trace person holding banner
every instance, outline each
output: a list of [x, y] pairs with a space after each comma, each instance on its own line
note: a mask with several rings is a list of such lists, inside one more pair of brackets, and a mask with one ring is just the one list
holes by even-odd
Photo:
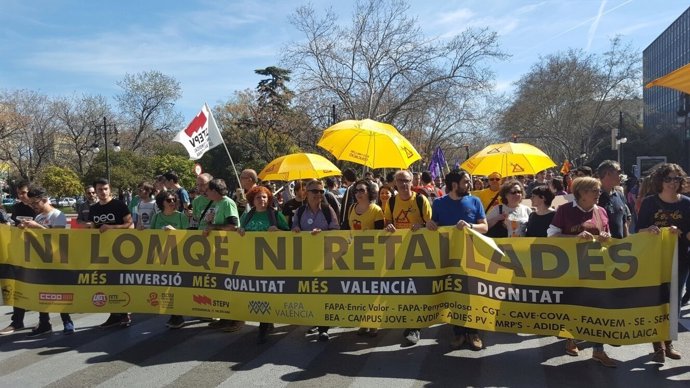
[[[598, 179], [587, 176], [575, 178], [572, 184], [572, 192], [575, 197], [574, 201], [559, 206], [547, 231], [548, 237], [560, 237], [575, 236], [583, 240], [593, 240], [606, 241], [611, 238], [607, 214], [605, 210], [597, 205], [601, 190], [601, 184]], [[592, 359], [600, 363], [604, 366], [613, 368], [617, 367], [615, 360], [609, 358], [604, 349], [603, 344], [595, 343], [593, 347]], [[579, 349], [575, 339], [566, 339], [565, 350], [568, 355], [575, 356], [579, 355]]]
[[[292, 220], [292, 231], [296, 233], [303, 231], [309, 231], [313, 234], [317, 234], [323, 230], [340, 230], [340, 224], [336, 212], [324, 199], [325, 190], [320, 180], [312, 179], [304, 184], [307, 192], [306, 203], [296, 210]], [[328, 326], [318, 326], [318, 340], [322, 342], [329, 341]]]
[[[408, 170], [399, 170], [395, 175], [395, 183], [398, 193], [390, 198], [384, 214], [385, 221], [388, 223], [384, 229], [389, 232], [394, 232], [398, 229], [408, 229], [415, 231], [425, 227], [426, 223], [432, 219], [432, 211], [431, 206], [427, 198], [423, 195], [419, 195], [412, 190], [413, 180], [413, 176]], [[421, 332], [418, 328], [405, 329], [403, 335], [406, 341], [406, 345], [414, 345], [420, 340]]]
[[[240, 224], [238, 211], [236, 203], [227, 196], [229, 192], [225, 180], [216, 178], [210, 181], [205, 194], [212, 203], [205, 217], [206, 226], [203, 230], [203, 235], [207, 237], [212, 230], [236, 231]], [[209, 323], [209, 327], [220, 329], [226, 332], [234, 332], [240, 330], [244, 325], [244, 321], [238, 321], [226, 319], [220, 319]]]
[[[104, 178], [99, 178], [93, 183], [98, 197], [98, 201], [90, 207], [89, 214], [91, 222], [86, 224], [90, 227], [98, 229], [102, 234], [110, 229], [128, 229], [134, 227], [131, 214], [126, 204], [120, 200], [112, 198], [110, 184], [108, 180]], [[130, 313], [111, 313], [108, 319], [99, 326], [102, 328], [108, 328], [117, 326], [122, 327], [129, 327], [132, 321]]]
[[[489, 230], [483, 206], [479, 198], [470, 194], [469, 190], [472, 180], [468, 172], [463, 170], [453, 171], [446, 175], [446, 185], [448, 194], [434, 201], [432, 205], [432, 218], [427, 223], [427, 229], [432, 230], [437, 230], [439, 226], [450, 226], [454, 225], [459, 229], [469, 228], [483, 234]], [[459, 349], [466, 341], [472, 350], [479, 351], [484, 347], [478, 329], [472, 329], [453, 325], [454, 337], [451, 343], [452, 348]]]
[[[356, 198], [356, 202], [350, 206], [348, 214], [349, 230], [381, 230], [384, 226], [384, 215], [382, 210], [375, 202], [377, 196], [376, 189], [376, 184], [365, 179], [362, 179], [355, 182], [353, 191]], [[377, 335], [379, 329], [362, 327], [357, 332], [358, 335], [366, 335], [373, 337]]]
[[[19, 226], [21, 228], [46, 229], [51, 228], [65, 228], [67, 223], [64, 213], [53, 207], [50, 203], [49, 196], [44, 188], [36, 186], [31, 186], [27, 195], [31, 201], [31, 206], [37, 214], [33, 220], [28, 219], [24, 219]], [[30, 338], [47, 335], [52, 333], [52, 327], [50, 320], [49, 313], [45, 312], [39, 312], [39, 324], [26, 336]], [[67, 335], [75, 333], [74, 325], [69, 314], [65, 313], [60, 314], [63, 324], [63, 333]]]
[[486, 216], [489, 228], [490, 229], [498, 224], [502, 224], [505, 228], [506, 233], [505, 237], [524, 237], [529, 216], [532, 212], [531, 208], [521, 203], [525, 193], [524, 186], [518, 180], [511, 180], [504, 183], [499, 190], [500, 204], [489, 210]]
[[[254, 232], [261, 231], [266, 231], [289, 230], [288, 223], [283, 214], [277, 211], [272, 207], [273, 201], [273, 195], [270, 189], [258, 185], [251, 188], [246, 194], [247, 203], [251, 205], [250, 210], [246, 212], [241, 216], [240, 223], [243, 226], [237, 229], [240, 236], [244, 236], [246, 231]], [[268, 340], [268, 334], [275, 328], [273, 323], [260, 322], [259, 331], [257, 340], [257, 344], [265, 344]]]
[[[36, 213], [31, 206], [31, 201], [28, 196], [29, 188], [29, 183], [26, 181], [19, 181], [16, 188], [17, 198], [20, 200], [14, 204], [11, 216], [12, 223], [16, 226], [19, 226], [24, 219], [32, 219], [35, 217]], [[24, 318], [26, 310], [19, 307], [13, 306], [13, 312], [10, 325], [0, 330], [0, 335], [6, 335], [14, 333], [16, 331], [24, 329]]]
[[531, 200], [533, 206], [536, 210], [530, 214], [527, 224], [525, 236], [528, 237], [547, 237], [547, 230], [552, 221], [556, 211], [551, 206], [552, 202], [555, 197], [554, 192], [550, 190], [547, 185], [533, 187]]
[[[686, 280], [690, 263], [690, 256], [688, 252], [690, 245], [690, 198], [680, 194], [682, 189], [682, 184], [686, 175], [679, 165], [671, 163], [665, 163], [658, 166], [650, 176], [651, 188], [656, 194], [643, 198], [638, 217], [638, 232], [646, 232], [658, 234], [661, 227], [669, 227], [673, 233], [678, 235], [678, 256], [677, 261], [678, 289], [670, 292], [677, 292], [679, 300], [682, 291], [682, 287]], [[665, 363], [665, 357], [678, 360], [682, 355], [674, 348], [671, 340], [653, 343], [654, 354], [652, 358], [654, 362]]]
[[[188, 228], [188, 218], [181, 212], [177, 210], [177, 203], [178, 199], [177, 194], [173, 191], [163, 191], [156, 196], [155, 203], [159, 211], [154, 213], [150, 222], [150, 229], [165, 230], [179, 230]], [[177, 329], [183, 327], [185, 322], [183, 316], [177, 315], [171, 315], [166, 326], [172, 329]]]

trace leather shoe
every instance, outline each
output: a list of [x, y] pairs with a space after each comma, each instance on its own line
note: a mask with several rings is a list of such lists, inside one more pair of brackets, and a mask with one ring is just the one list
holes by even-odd
[[566, 355], [567, 354], [573, 356], [578, 356], [579, 354], [579, 350], [577, 346], [576, 341], [573, 339], [566, 339], [565, 348]]
[[674, 349], [674, 348], [671, 342], [669, 341], [665, 343], [665, 356], [669, 358], [675, 360], [677, 360], [681, 359], [681, 353]]
[[482, 349], [483, 347], [483, 343], [481, 339], [478, 334], [474, 333], [476, 334], [468, 334], [468, 336], [467, 341], [468, 339], [470, 349], [477, 351]]
[[651, 361], [657, 363], [664, 364], [665, 362], [665, 356], [664, 349], [660, 348], [654, 352]]
[[593, 360], [597, 361], [603, 365], [603, 366], [611, 368], [616, 368], [617, 366], [616, 362], [608, 357], [608, 356], [605, 351], [593, 351], [592, 358]]

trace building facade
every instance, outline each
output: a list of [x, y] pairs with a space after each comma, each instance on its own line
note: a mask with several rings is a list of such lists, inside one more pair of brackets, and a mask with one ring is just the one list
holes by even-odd
[[[690, 111], [690, 98], [685, 94], [669, 88], [657, 86], [643, 89], [644, 111], [644, 130], [648, 133], [664, 133], [671, 131], [677, 134], [679, 139], [684, 139], [683, 164], [687, 168], [690, 163], [688, 156], [688, 148], [690, 144], [690, 130], [687, 115]], [[645, 84], [690, 63], [690, 8], [688, 8], [663, 32], [643, 51], [643, 80]]]

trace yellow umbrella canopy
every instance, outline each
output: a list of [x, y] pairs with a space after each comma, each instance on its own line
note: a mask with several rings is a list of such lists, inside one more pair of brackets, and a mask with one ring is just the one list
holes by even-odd
[[349, 161], [375, 169], [380, 168], [407, 168], [421, 157], [412, 144], [391, 125], [367, 119], [365, 120], [348, 120], [337, 123], [325, 130], [317, 145], [323, 148], [340, 160]]
[[509, 176], [535, 174], [540, 171], [556, 166], [549, 156], [535, 146], [525, 143], [509, 143], [494, 144], [487, 147], [472, 156], [461, 165], [462, 168], [475, 175], [489, 175], [494, 172], [498, 172], [504, 177]]
[[258, 175], [261, 180], [268, 181], [288, 181], [304, 179], [320, 179], [324, 177], [341, 175], [341, 171], [331, 162], [327, 159], [320, 155], [308, 153], [296, 153], [279, 157], [270, 162]]
[[673, 89], [690, 94], [690, 63], [673, 71], [648, 83], [645, 87], [648, 88], [655, 86], [661, 86]]

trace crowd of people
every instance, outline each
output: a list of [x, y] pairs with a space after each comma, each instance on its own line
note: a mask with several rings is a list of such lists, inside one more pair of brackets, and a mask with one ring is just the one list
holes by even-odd
[[[273, 184], [260, 184], [256, 172], [250, 169], [242, 170], [238, 189], [231, 193], [225, 181], [204, 173], [196, 177], [196, 187], [189, 192], [180, 185], [178, 176], [173, 171], [139, 185], [129, 204], [112, 196], [110, 184], [106, 179], [98, 179], [84, 190], [85, 202], [77, 207], [77, 222], [82, 227], [99, 229], [102, 233], [112, 229], [198, 229], [206, 236], [214, 230], [235, 231], [241, 236], [257, 231], [289, 231], [315, 234], [322, 231], [342, 229], [395, 231], [399, 229], [418, 230], [424, 228], [434, 231], [443, 226], [454, 226], [459, 229], [469, 228], [492, 237], [574, 237], [587, 240], [622, 239], [632, 232], [658, 233], [663, 226], [679, 236], [678, 295], [684, 305], [690, 298], [690, 198], [686, 195], [690, 188], [686, 174], [678, 165], [670, 163], [660, 164], [646, 177], [640, 180], [630, 179], [625, 182], [620, 165], [608, 159], [595, 168], [581, 167], [564, 176], [548, 170], [532, 176], [503, 177], [497, 171], [485, 177], [472, 177], [467, 171], [455, 170], [442, 177], [402, 170], [381, 177], [368, 172], [359, 179], [353, 169], [343, 170], [342, 177], [290, 182], [277, 189]], [[20, 228], [64, 228], [67, 224], [65, 215], [51, 205], [44, 189], [33, 184], [21, 183], [17, 187], [18, 202], [12, 210], [11, 223]], [[477, 352], [484, 347], [479, 330], [456, 326], [450, 343], [455, 349], [466, 345]], [[678, 360], [681, 356], [670, 341], [653, 343], [653, 361], [663, 363], [666, 357]], [[14, 307], [10, 324], [0, 332], [3, 336], [24, 329], [25, 309]], [[128, 327], [133, 320], [128, 312], [113, 312], [100, 327]], [[229, 319], [218, 319], [209, 321], [209, 326], [228, 332], [240, 330], [245, 322]], [[28, 334], [31, 338], [52, 333], [49, 315], [41, 311], [38, 324]], [[594, 344], [592, 358], [607, 367], [616, 367], [616, 361], [608, 357], [602, 344]], [[421, 327], [404, 329], [403, 338], [407, 345], [415, 345], [422, 336]], [[266, 343], [273, 323], [259, 323], [258, 343]], [[578, 340], [566, 339], [564, 352], [573, 356], [579, 356]], [[75, 329], [69, 314], [61, 314], [64, 334], [73, 334]], [[320, 341], [329, 341], [328, 326], [310, 328]], [[185, 317], [173, 315], [166, 325], [173, 330], [185, 325]], [[361, 327], [356, 334], [376, 336], [377, 328]], [[560, 204], [556, 209], [552, 206], [557, 198]], [[686, 294], [680, 296], [687, 280]]]

